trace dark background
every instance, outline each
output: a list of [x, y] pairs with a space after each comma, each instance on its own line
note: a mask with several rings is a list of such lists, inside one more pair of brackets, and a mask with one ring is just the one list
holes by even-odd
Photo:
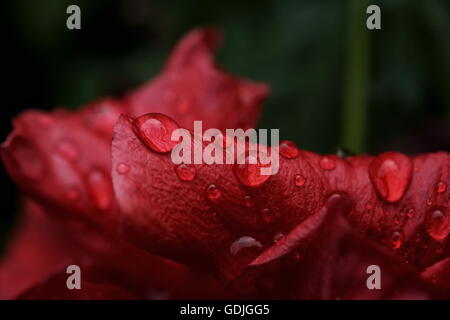
[[[54, 0], [18, 0], [2, 2], [3, 42], [3, 103], [1, 107], [0, 139], [4, 140], [11, 130], [10, 119], [23, 110], [33, 108], [50, 110], [56, 106], [77, 108], [96, 98], [107, 95], [120, 95], [157, 74], [174, 44], [184, 34], [196, 26], [215, 25], [223, 29], [224, 41], [216, 59], [225, 69], [245, 77], [269, 83], [272, 87], [272, 93], [265, 104], [261, 128], [280, 128], [281, 138], [295, 141], [301, 148], [324, 153], [331, 153], [341, 146], [358, 153], [364, 152], [375, 153], [393, 149], [411, 154], [450, 149], [450, 2], [446, 0], [389, 0], [383, 1], [349, 0], [318, 0], [200, 1], [93, 0], [76, 1]], [[2, 206], [0, 214], [0, 236], [5, 237], [18, 212], [17, 189], [1, 167]], [[366, 6], [377, 3], [382, 9], [382, 30], [368, 31], [365, 26]], [[74, 3], [81, 7], [81, 30], [67, 30], [66, 25], [66, 7]]]

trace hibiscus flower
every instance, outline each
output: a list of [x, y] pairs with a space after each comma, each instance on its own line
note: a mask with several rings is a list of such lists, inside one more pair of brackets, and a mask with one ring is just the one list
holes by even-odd
[[[195, 120], [203, 120], [203, 129], [251, 128], [256, 126], [264, 97], [268, 94], [268, 86], [242, 79], [224, 72], [215, 64], [212, 53], [218, 44], [219, 36], [215, 29], [199, 29], [191, 32], [180, 41], [160, 75], [122, 98], [103, 98], [73, 113], [63, 110], [46, 113], [35, 110], [26, 111], [13, 120], [14, 129], [0, 148], [3, 164], [24, 195], [24, 216], [0, 264], [0, 299], [162, 299], [205, 298], [328, 299], [429, 299], [450, 297], [450, 214], [449, 209], [450, 155], [445, 151], [411, 157], [395, 152], [387, 152], [377, 156], [342, 157], [335, 155], [320, 155], [299, 149], [290, 141], [280, 142], [280, 171], [272, 176], [259, 176], [259, 163], [250, 165], [216, 164], [174, 165], [170, 157], [171, 145], [164, 135], [179, 127], [191, 130]], [[70, 265], [79, 265], [82, 271], [82, 290], [68, 290], [66, 268]], [[381, 271], [381, 289], [371, 289], [367, 287], [368, 267], [376, 265]], [[159, 132], [146, 132], [142, 124], [149, 120], [157, 124]]]

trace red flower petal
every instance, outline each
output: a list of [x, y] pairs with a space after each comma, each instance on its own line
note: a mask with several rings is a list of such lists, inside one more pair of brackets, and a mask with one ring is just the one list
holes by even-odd
[[203, 120], [203, 128], [216, 128], [221, 129], [254, 127], [260, 115], [262, 101], [268, 92], [268, 87], [263, 84], [258, 84], [232, 76], [219, 69], [215, 64], [212, 52], [217, 46], [219, 35], [216, 29], [199, 29], [191, 32], [182, 39], [174, 50], [161, 75], [144, 85], [129, 96], [128, 100], [131, 115], [138, 116], [151, 112], [163, 113], [169, 115], [185, 128], [192, 129], [194, 120]]
[[[369, 176], [369, 167], [374, 157], [365, 156], [342, 159], [334, 155], [323, 156], [301, 151], [296, 159], [280, 158], [280, 169], [278, 173], [257, 186], [248, 187], [238, 181], [231, 165], [195, 165], [195, 178], [187, 180], [179, 179], [169, 156], [154, 152], [141, 143], [133, 131], [132, 119], [121, 118], [116, 126], [113, 143], [113, 164], [124, 163], [131, 169], [124, 175], [113, 171], [113, 180], [118, 202], [124, 214], [124, 234], [143, 248], [189, 265], [206, 268], [210, 273], [218, 272], [226, 278], [233, 279], [250, 263], [257, 265], [281, 258], [306, 237], [328, 218], [327, 207], [320, 210], [330, 194], [336, 192], [346, 192], [356, 206], [346, 214], [354, 229], [371, 243], [388, 248], [406, 262], [410, 262], [418, 269], [448, 254], [448, 250], [436, 254], [435, 248], [446, 244], [432, 242], [425, 230], [424, 222], [429, 208], [433, 209], [437, 206], [444, 210], [448, 200], [448, 193], [436, 188], [437, 181], [449, 181], [449, 156], [446, 152], [419, 156], [410, 160], [416, 169], [401, 199], [392, 203], [379, 194]], [[432, 248], [424, 250], [420, 248], [424, 243], [416, 243], [416, 233]], [[273, 246], [273, 238], [284, 240], [279, 246]], [[428, 205], [427, 197], [432, 197], [433, 206]], [[298, 174], [302, 176], [302, 184], [297, 183]], [[323, 166], [325, 160], [334, 166]], [[234, 257], [236, 250], [243, 253]]]
[[[20, 188], [35, 199], [50, 207], [57, 208], [56, 212], [71, 213], [88, 219], [114, 231], [118, 222], [117, 208], [114, 197], [110, 175], [111, 168], [109, 139], [105, 138], [106, 131], [112, 129], [95, 124], [94, 118], [98, 117], [96, 108], [90, 107], [77, 114], [58, 110], [51, 114], [47, 114], [36, 111], [26, 111], [14, 120], [14, 130], [0, 148], [0, 154], [7, 170]], [[101, 112], [117, 114], [119, 106], [111, 104], [108, 110]]]
[[[152, 111], [161, 111], [176, 116], [183, 124], [192, 124], [193, 119], [202, 120], [209, 126], [233, 128], [237, 126], [252, 126], [259, 116], [261, 102], [267, 91], [266, 86], [243, 81], [219, 71], [214, 65], [211, 51], [218, 39], [217, 31], [205, 29], [194, 31], [184, 38], [174, 51], [163, 74], [153, 81], [130, 95], [130, 99], [125, 102], [110, 98], [106, 98], [95, 102], [75, 113], [71, 113], [58, 110], [50, 114], [34, 111], [26, 111], [14, 120], [14, 130], [1, 146], [0, 155], [8, 171], [20, 188], [35, 199], [48, 206], [84, 217], [107, 229], [114, 231], [118, 228], [118, 215], [111, 184], [110, 145], [112, 128], [121, 112], [130, 112], [137, 115]], [[125, 166], [119, 164], [121, 170], [127, 170]], [[182, 110], [186, 107], [193, 110]]]
[[[185, 267], [135, 248], [121, 240], [113, 237], [104, 237], [97, 229], [75, 221], [63, 224], [54, 224], [40, 206], [28, 200], [26, 210], [26, 220], [13, 240], [4, 258], [0, 264], [0, 298], [5, 299], [106, 299], [125, 298], [158, 299], [166, 298], [177, 299], [197, 298], [207, 296], [214, 298], [223, 297], [223, 289], [213, 280], [207, 276], [193, 273]], [[73, 263], [81, 268], [81, 290], [69, 290], [66, 286], [67, 277], [66, 268]]]

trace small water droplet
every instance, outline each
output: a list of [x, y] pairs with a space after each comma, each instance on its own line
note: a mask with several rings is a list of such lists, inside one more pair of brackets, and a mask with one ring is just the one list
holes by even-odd
[[336, 163], [332, 158], [328, 157], [324, 156], [326, 157], [322, 157], [322, 158], [320, 161], [320, 165], [323, 170], [325, 170], [330, 171], [335, 169], [336, 167]]
[[213, 201], [217, 201], [221, 196], [221, 191], [213, 184], [211, 184], [207, 187], [206, 192], [206, 196], [209, 200]]
[[285, 140], [281, 142], [279, 146], [279, 152], [281, 156], [287, 159], [294, 159], [298, 157], [299, 153], [299, 151], [297, 147], [293, 142], [286, 140]]
[[[250, 156], [245, 158], [245, 163], [241, 164], [235, 164], [233, 168], [234, 173], [239, 182], [245, 186], [252, 187], [258, 186], [262, 184], [268, 180], [272, 175], [262, 175], [261, 169], [269, 165], [263, 165]], [[255, 161], [257, 163], [251, 163]]]
[[282, 244], [283, 243], [285, 239], [285, 235], [281, 232], [277, 232], [274, 236], [273, 241], [275, 243], [278, 245]]
[[258, 241], [253, 238], [248, 236], [245, 236], [240, 238], [231, 244], [230, 249], [230, 253], [234, 256], [238, 254], [241, 250], [245, 248], [256, 247], [261, 248], [262, 244]]
[[129, 171], [130, 167], [126, 164], [122, 163], [118, 163], [116, 167], [116, 171], [120, 174], [125, 174]]
[[369, 167], [369, 176], [378, 194], [385, 200], [392, 203], [396, 202], [402, 198], [406, 191], [410, 183], [412, 172], [412, 164], [410, 159], [405, 155], [395, 152], [388, 152], [380, 155], [372, 161]]
[[365, 208], [368, 210], [369, 210], [373, 209], [373, 205], [371, 203], [367, 203], [369, 204], [366, 204]]
[[94, 170], [90, 172], [88, 177], [89, 189], [92, 196], [95, 204], [98, 209], [104, 210], [108, 209], [111, 204], [112, 200], [112, 191], [110, 182], [104, 174], [99, 170]]
[[435, 209], [437, 210], [430, 210], [427, 215], [425, 222], [425, 227], [429, 235], [434, 239], [438, 241], [444, 240], [450, 232], [450, 224], [449, 217], [445, 214], [443, 210]]
[[298, 174], [296, 174], [294, 178], [294, 182], [297, 187], [303, 187], [305, 185], [306, 181], [306, 180], [302, 175]]
[[396, 250], [400, 248], [402, 244], [403, 238], [402, 234], [398, 231], [394, 231], [391, 237], [390, 244], [392, 249]]
[[412, 218], [414, 215], [414, 209], [411, 208], [407, 210], [406, 213], [406, 214], [408, 218]]
[[180, 180], [185, 181], [191, 181], [195, 178], [196, 172], [195, 166], [187, 164], [181, 164], [174, 167], [177, 175]]
[[272, 222], [275, 218], [275, 217], [272, 211], [268, 208], [264, 208], [262, 211], [262, 216], [265, 222], [266, 221], [268, 223]]
[[178, 129], [178, 125], [170, 118], [164, 115], [156, 113], [151, 113], [140, 116], [133, 121], [134, 130], [139, 139], [152, 150], [159, 153], [169, 153], [172, 149], [179, 142], [171, 140], [171, 135], [174, 130]]
[[433, 203], [431, 198], [427, 199], [426, 204], [428, 205], [426, 206], [431, 206]]
[[252, 207], [254, 206], [254, 202], [251, 196], [248, 195], [244, 197], [244, 202], [247, 208], [248, 207]]
[[441, 181], [439, 181], [436, 186], [436, 190], [438, 193], [442, 193], [446, 191], [447, 189], [447, 184], [445, 182]]

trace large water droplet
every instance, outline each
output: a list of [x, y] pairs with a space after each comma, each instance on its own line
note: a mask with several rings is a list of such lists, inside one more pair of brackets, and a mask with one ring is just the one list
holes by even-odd
[[159, 153], [169, 153], [175, 145], [179, 142], [171, 140], [171, 135], [174, 130], [178, 128], [178, 125], [170, 118], [164, 115], [156, 113], [150, 113], [136, 118], [133, 122], [135, 132], [142, 142], [152, 150]]
[[239, 251], [245, 248], [256, 247], [261, 248], [262, 244], [258, 241], [253, 238], [248, 236], [245, 236], [240, 238], [234, 242], [232, 244], [230, 247], [230, 251], [233, 256], [237, 255]]
[[195, 178], [196, 172], [195, 166], [187, 164], [179, 164], [181, 165], [177, 165], [175, 168], [176, 173], [179, 179], [183, 181], [191, 181]]
[[335, 169], [336, 167], [336, 161], [329, 157], [324, 156], [326, 157], [322, 157], [322, 158], [320, 161], [320, 165], [323, 170], [325, 170], [330, 171]]
[[296, 174], [294, 177], [294, 182], [297, 187], [303, 187], [305, 185], [306, 181], [306, 179], [300, 174]]
[[450, 220], [444, 210], [435, 209], [437, 210], [430, 210], [427, 215], [425, 222], [425, 227], [429, 235], [434, 239], [438, 241], [444, 240], [450, 232]]
[[118, 163], [116, 167], [116, 171], [120, 174], [125, 174], [129, 171], [130, 167], [126, 164], [122, 163]]
[[390, 241], [390, 245], [392, 249], [396, 250], [400, 248], [402, 244], [403, 240], [403, 238], [402, 234], [398, 231], [394, 231], [391, 237]]
[[442, 193], [446, 191], [447, 189], [447, 184], [445, 182], [441, 181], [439, 181], [436, 186], [436, 190], [438, 193]]
[[378, 194], [385, 200], [392, 203], [396, 202], [402, 198], [410, 184], [412, 172], [412, 164], [410, 159], [405, 155], [395, 152], [387, 152], [376, 157], [371, 163], [369, 167], [369, 176]]
[[[254, 158], [250, 156], [245, 158], [245, 164], [235, 164], [233, 168], [234, 173], [239, 182], [245, 186], [253, 187], [258, 186], [262, 184], [268, 180], [272, 175], [261, 175], [261, 168], [267, 167], [267, 165], [263, 165], [254, 159]], [[251, 162], [256, 162], [254, 164]]]
[[217, 185], [212, 184], [208, 186], [206, 190], [206, 196], [209, 200], [213, 201], [217, 201], [221, 196], [221, 191], [215, 186]]
[[94, 170], [89, 173], [88, 179], [89, 189], [95, 204], [98, 209], [104, 210], [108, 209], [111, 204], [112, 200], [112, 191], [110, 182], [104, 174], [99, 170]]
[[293, 159], [299, 156], [299, 151], [297, 147], [293, 142], [286, 140], [285, 140], [281, 142], [279, 146], [279, 152], [281, 156], [287, 159]]

